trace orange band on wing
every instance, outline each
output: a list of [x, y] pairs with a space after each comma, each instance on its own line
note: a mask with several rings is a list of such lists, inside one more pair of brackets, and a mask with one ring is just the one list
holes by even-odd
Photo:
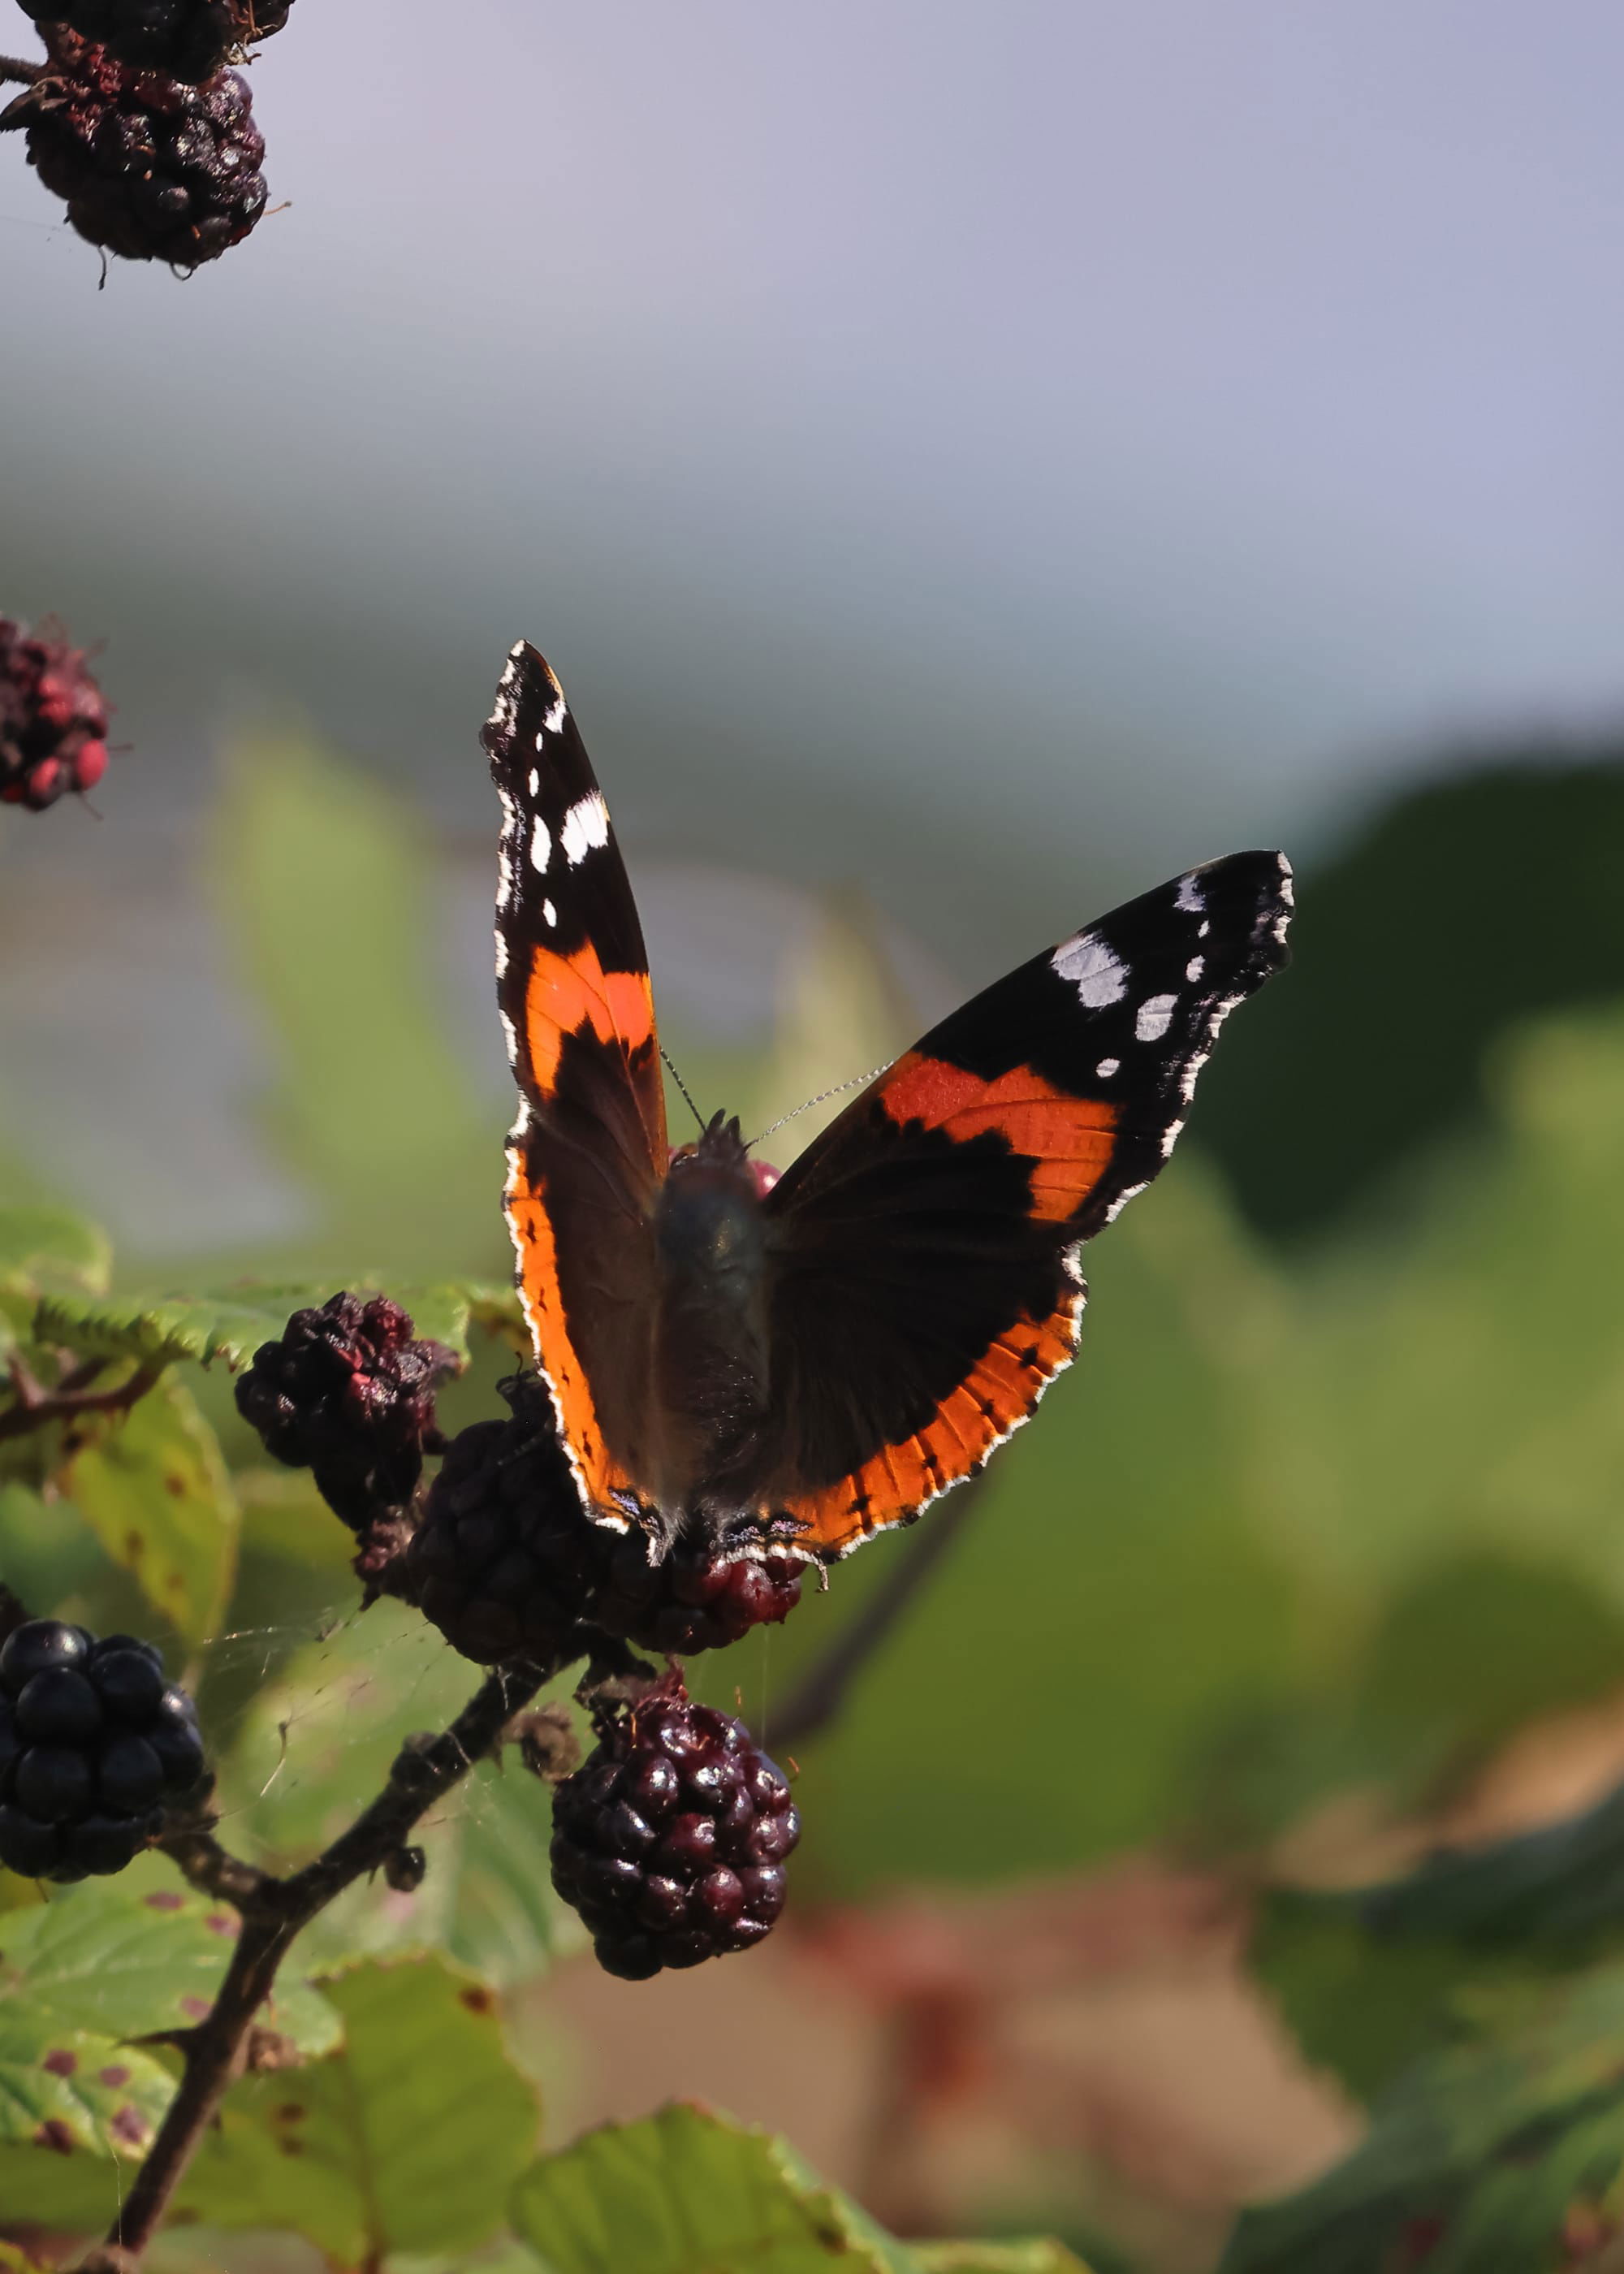
[[1025, 1317], [992, 1343], [923, 1429], [899, 1443], [889, 1445], [836, 1485], [788, 1503], [783, 1511], [801, 1526], [796, 1544], [825, 1558], [838, 1556], [878, 1530], [911, 1519], [944, 1491], [978, 1470], [991, 1449], [1030, 1416], [1044, 1389], [1075, 1354], [1082, 1290], [1041, 1322]]
[[568, 956], [539, 945], [534, 949], [526, 991], [526, 1037], [534, 1079], [544, 1093], [553, 1086], [565, 1035], [589, 1028], [602, 1043], [619, 1043], [629, 1050], [648, 1043], [654, 1034], [654, 1008], [648, 975], [641, 972], [604, 971], [596, 946], [590, 942]]
[[878, 1085], [879, 1100], [889, 1118], [899, 1126], [914, 1120], [966, 1140], [990, 1130], [1004, 1137], [1012, 1151], [1032, 1158], [1032, 1213], [1045, 1220], [1064, 1221], [1077, 1212], [1098, 1183], [1112, 1156], [1117, 1118], [1116, 1107], [1102, 1099], [1076, 1096], [1056, 1088], [1028, 1066], [1018, 1066], [991, 1081], [942, 1059], [909, 1052]]
[[517, 1254], [520, 1295], [538, 1359], [553, 1393], [564, 1445], [589, 1510], [627, 1523], [623, 1495], [635, 1493], [629, 1478], [608, 1453], [587, 1375], [569, 1335], [560, 1285], [553, 1227], [542, 1190], [531, 1183], [516, 1145], [510, 1151], [506, 1208]]

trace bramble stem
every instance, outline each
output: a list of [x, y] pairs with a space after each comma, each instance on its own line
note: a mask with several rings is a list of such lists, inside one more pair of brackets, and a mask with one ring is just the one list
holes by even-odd
[[447, 1728], [430, 1741], [408, 1743], [397, 1756], [382, 1790], [348, 1829], [312, 1863], [287, 1878], [276, 1878], [231, 1856], [215, 1841], [205, 1818], [180, 1827], [162, 1842], [192, 1882], [231, 1901], [242, 1915], [242, 1931], [211, 2013], [184, 2041], [184, 2068], [174, 2102], [103, 2245], [81, 2260], [79, 2274], [131, 2274], [156, 2235], [177, 2187], [229, 2086], [244, 2067], [253, 2018], [270, 1993], [282, 1960], [296, 1936], [350, 1884], [384, 1864], [425, 1812], [447, 1794], [476, 1762], [490, 1753], [513, 1715], [570, 1659], [565, 1653], [553, 1664], [495, 1670]]
[[947, 1497], [908, 1554], [900, 1558], [859, 1612], [838, 1634], [826, 1654], [808, 1669], [774, 1718], [771, 1744], [780, 1753], [819, 1733], [844, 1710], [850, 1690], [964, 1531], [985, 1489], [984, 1479], [977, 1474]]
[[0, 1440], [25, 1434], [54, 1420], [126, 1411], [154, 1387], [163, 1373], [166, 1361], [144, 1361], [126, 1381], [110, 1390], [93, 1391], [81, 1386], [101, 1370], [102, 1361], [87, 1361], [74, 1369], [58, 1386], [49, 1389], [38, 1382], [19, 1359], [13, 1359], [7, 1369], [17, 1402], [0, 1417]]

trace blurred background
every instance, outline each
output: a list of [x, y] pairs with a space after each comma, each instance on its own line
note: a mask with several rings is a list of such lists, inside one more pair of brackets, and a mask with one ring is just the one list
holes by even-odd
[[[612, 804], [643, 911], [665, 1036], [698, 1099], [765, 1119], [871, 1065], [958, 998], [1124, 896], [1239, 844], [1284, 844], [1301, 873], [1297, 961], [1226, 1032], [1175, 1168], [1092, 1253], [1085, 1349], [833, 1727], [804, 1746], [799, 1924], [749, 1964], [628, 1988], [570, 1954], [511, 1808], [466, 1823], [469, 1947], [500, 1946], [557, 2136], [680, 2090], [771, 2122], [905, 2232], [1053, 2225], [1109, 2269], [1198, 2274], [1244, 2199], [1303, 2181], [1358, 2136], [1352, 2060], [1312, 2068], [1245, 1969], [1237, 1877], [1369, 1878], [1436, 1838], [1560, 1815], [1624, 1773], [1624, 1188], [1616, 1171], [1624, 1091], [1624, 435], [1617, 11], [1444, 5], [828, 4], [813, 16], [698, 0], [687, 9], [310, 1], [252, 72], [276, 214], [193, 281], [97, 262], [11, 147], [0, 146], [0, 249], [10, 282], [0, 607], [99, 642], [120, 751], [94, 802], [0, 822], [0, 1190], [82, 1206], [109, 1227], [130, 1287], [275, 1276], [503, 1274], [499, 1148], [511, 1108], [490, 988], [493, 804], [475, 737], [510, 642], [536, 638], [567, 684]], [[334, 1633], [346, 1541], [258, 1480], [216, 1697], [257, 1793], [267, 1731], [308, 1722], [253, 1837], [312, 1838], [354, 1780], [335, 1734], [357, 1693], [422, 1721], [422, 1684], [459, 1680], [383, 1611]], [[919, 1534], [857, 1559], [818, 1602], [704, 1670], [763, 1725]], [[14, 1567], [89, 1590], [67, 1526], [50, 1542], [0, 1533]], [[497, 1349], [459, 1389], [461, 1419], [491, 1407]]]

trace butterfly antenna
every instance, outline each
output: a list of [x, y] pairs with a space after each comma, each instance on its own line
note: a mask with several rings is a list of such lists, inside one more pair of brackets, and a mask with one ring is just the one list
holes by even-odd
[[749, 1150], [807, 1111], [847, 1091], [865, 1086], [886, 1070], [892, 1061], [887, 1060], [867, 1073], [849, 1079], [808, 1099], [764, 1129], [747, 1143]]
[[673, 1063], [662, 1044], [659, 1048], [662, 1061], [694, 1116], [703, 1134], [706, 1125]]

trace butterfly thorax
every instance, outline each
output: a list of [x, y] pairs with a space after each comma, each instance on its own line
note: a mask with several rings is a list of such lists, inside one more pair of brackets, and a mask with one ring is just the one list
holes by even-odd
[[695, 1145], [677, 1152], [661, 1191], [655, 1222], [659, 1288], [656, 1353], [658, 1401], [667, 1419], [666, 1489], [691, 1487], [725, 1449], [733, 1448], [766, 1408], [768, 1391], [765, 1233], [758, 1186], [735, 1120], [725, 1124], [718, 1115]]

